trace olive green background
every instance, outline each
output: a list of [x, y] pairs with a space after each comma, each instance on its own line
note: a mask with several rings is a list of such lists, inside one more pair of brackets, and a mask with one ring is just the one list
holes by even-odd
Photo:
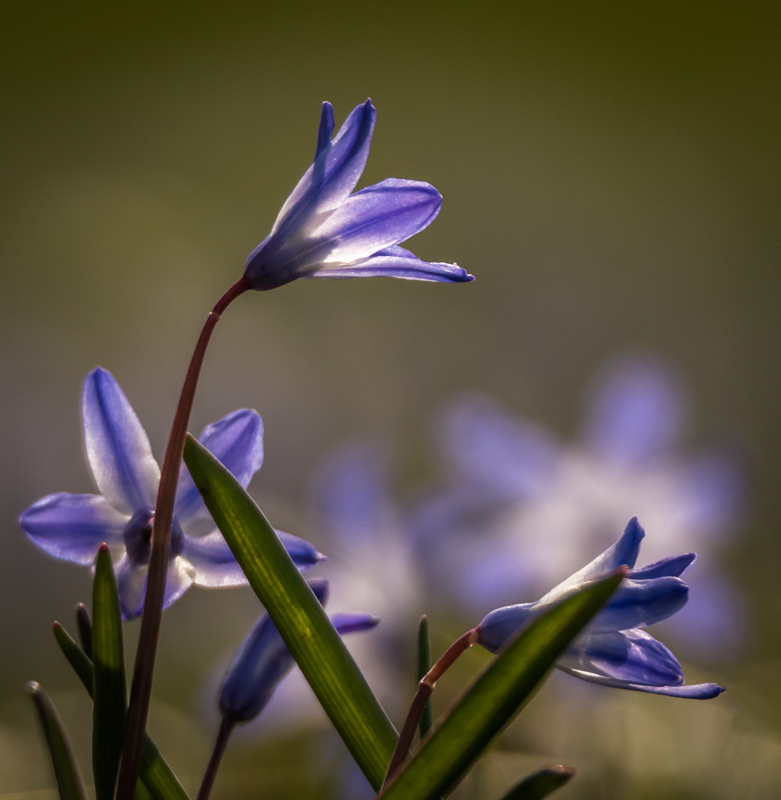
[[[578, 430], [585, 387], [605, 359], [619, 351], [649, 352], [671, 363], [688, 382], [695, 412], [687, 447], [724, 435], [744, 454], [750, 485], [747, 516], [724, 565], [747, 594], [752, 621], [749, 643], [734, 664], [690, 665], [695, 677], [724, 680], [731, 691], [710, 705], [613, 692], [578, 699], [578, 688], [544, 691], [460, 794], [492, 800], [523, 771], [545, 762], [571, 762], [580, 772], [561, 798], [777, 797], [781, 786], [781, 667], [778, 506], [781, 442], [779, 347], [781, 160], [779, 9], [774, 3], [578, 3], [90, 4], [29, 1], [0, 8], [0, 270], [0, 514], [0, 642], [0, 796], [46, 798], [51, 783], [22, 686], [34, 677], [50, 691], [71, 728], [86, 770], [89, 750], [89, 706], [52, 642], [51, 620], [72, 623], [72, 607], [90, 593], [89, 571], [48, 559], [25, 540], [15, 519], [30, 502], [53, 491], [91, 491], [81, 436], [79, 404], [83, 378], [97, 363], [114, 372], [161, 455], [189, 354], [208, 308], [240, 273], [246, 254], [267, 234], [277, 210], [313, 156], [320, 102], [333, 101], [338, 122], [369, 95], [379, 110], [376, 134], [363, 185], [391, 176], [431, 181], [445, 197], [441, 216], [409, 246], [423, 259], [459, 262], [478, 278], [471, 286], [424, 285], [398, 281], [305, 281], [238, 301], [217, 329], [194, 410], [193, 431], [238, 407], [257, 407], [266, 423], [266, 461], [253, 489], [280, 526], [300, 533], [308, 481], [317, 462], [342, 439], [366, 434], [390, 441], [398, 456], [398, 483], [402, 490], [435, 473], [427, 443], [435, 410], [457, 389], [482, 389], [569, 438]], [[152, 730], [190, 788], [196, 784], [214, 730], [203, 689], [259, 612], [251, 593], [192, 591], [166, 614]], [[246, 738], [230, 751], [214, 797], [347, 797], [336, 775], [343, 751], [330, 738], [302, 733], [282, 740]], [[476, 653], [441, 691], [446, 698], [483, 660]], [[435, 650], [459, 630], [435, 627]]]

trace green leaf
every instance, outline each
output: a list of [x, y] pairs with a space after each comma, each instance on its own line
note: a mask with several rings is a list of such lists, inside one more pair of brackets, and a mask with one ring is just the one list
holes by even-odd
[[555, 766], [542, 768], [531, 774], [513, 787], [503, 796], [502, 800], [542, 800], [567, 783], [574, 776], [574, 769], [570, 767]]
[[230, 547], [254, 591], [269, 614], [318, 699], [358, 764], [376, 791], [381, 785], [395, 745], [396, 732], [314, 594], [298, 571], [262, 512], [233, 476], [209, 451], [188, 435], [184, 453], [185, 463], [211, 515]]
[[[418, 681], [422, 680], [431, 668], [431, 654], [429, 628], [427, 615], [422, 615], [418, 632], [418, 649], [417, 672]], [[421, 715], [419, 727], [421, 741], [433, 726], [433, 711], [431, 698], [429, 698]]]
[[[140, 780], [154, 800], [189, 800], [188, 795], [150, 737], [146, 734], [143, 746], [140, 774]], [[93, 695], [93, 678], [94, 670], [92, 662], [68, 633], [58, 622], [54, 624], [54, 635], [62, 651], [92, 698]]]
[[94, 674], [94, 693], [92, 753], [96, 795], [97, 800], [113, 800], [123, 742], [127, 709], [127, 696], [120, 606], [111, 556], [108, 548], [104, 543], [98, 552], [93, 588], [93, 614], [92, 639]]
[[79, 603], [76, 610], [77, 626], [81, 648], [91, 661], [93, 657], [92, 646], [92, 637], [93, 633], [92, 622], [87, 608], [83, 603]]
[[33, 681], [27, 685], [27, 690], [34, 703], [49, 751], [61, 800], [86, 800], [84, 786], [65, 731], [58, 715], [48, 696], [39, 684]]
[[518, 713], [547, 675], [560, 655], [600, 609], [619, 585], [624, 575], [623, 569], [606, 578], [591, 583], [524, 627], [503, 649], [465, 693], [444, 721], [423, 743], [419, 751], [400, 771], [382, 795], [383, 800], [435, 800], [453, 788], [495, 737]]

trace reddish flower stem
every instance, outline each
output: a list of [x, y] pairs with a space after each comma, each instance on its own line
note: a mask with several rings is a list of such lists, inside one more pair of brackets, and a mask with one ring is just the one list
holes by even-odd
[[389, 765], [380, 793], [381, 794], [401, 767], [409, 754], [414, 735], [427, 702], [434, 690], [437, 681], [454, 662], [470, 647], [478, 641], [478, 629], [472, 629], [461, 636], [451, 645], [418, 684], [418, 688], [403, 726]]
[[224, 716], [221, 723], [212, 754], [197, 795], [196, 800], [208, 800], [210, 794], [214, 783], [219, 766], [230, 736], [236, 724], [235, 720], [229, 716]]
[[186, 434], [202, 364], [213, 330], [224, 311], [231, 302], [250, 288], [248, 281], [243, 277], [223, 295], [207, 318], [191, 360], [174, 418], [162, 467], [153, 525], [152, 546], [138, 647], [136, 655], [124, 741], [117, 786], [116, 800], [133, 800], [137, 781], [142, 747], [151, 695], [154, 667], [161, 622], [170, 549], [171, 530], [176, 490], [178, 483]]

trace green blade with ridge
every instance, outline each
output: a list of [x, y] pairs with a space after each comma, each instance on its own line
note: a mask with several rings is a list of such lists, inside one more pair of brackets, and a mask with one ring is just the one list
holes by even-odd
[[[188, 795], [148, 734], [144, 738], [139, 779], [154, 800], [190, 800]], [[54, 623], [54, 633], [57, 643], [91, 697], [93, 696], [93, 684], [94, 668], [92, 662], [60, 623]]]
[[93, 738], [92, 742], [93, 770], [97, 800], [113, 800], [123, 743], [127, 708], [127, 694], [120, 606], [112, 559], [108, 548], [105, 544], [99, 549], [93, 585], [92, 632], [92, 643], [94, 674]]
[[281, 543], [274, 530], [259, 508], [230, 472], [202, 445], [188, 434], [184, 452], [185, 464], [210, 513], [259, 599], [266, 609], [319, 701], [372, 786], [377, 790], [382, 784], [397, 738], [396, 732], [325, 612]]

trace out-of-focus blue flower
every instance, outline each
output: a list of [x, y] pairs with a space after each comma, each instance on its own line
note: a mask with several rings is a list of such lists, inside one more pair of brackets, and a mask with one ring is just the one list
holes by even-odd
[[[569, 647], [555, 665], [560, 669], [588, 681], [611, 687], [696, 699], [710, 699], [724, 690], [714, 683], [685, 686], [680, 664], [671, 651], [643, 630], [647, 626], [670, 617], [684, 606], [688, 598], [688, 586], [679, 578], [696, 560], [694, 552], [666, 558], [640, 569], [632, 569], [608, 603], [587, 628]], [[478, 626], [479, 642], [494, 653], [524, 624], [581, 589], [589, 582], [604, 577], [622, 565], [634, 567], [645, 531], [633, 517], [621, 538], [593, 561], [557, 586], [536, 602], [505, 607], [490, 612]]]
[[332, 580], [332, 608], [339, 610], [362, 608], [382, 619], [382, 627], [371, 641], [371, 647], [357, 647], [356, 657], [382, 702], [391, 707], [398, 701], [399, 670], [408, 666], [399, 664], [398, 654], [403, 652], [426, 607], [424, 595], [425, 581], [415, 549], [414, 532], [405, 514], [392, 497], [386, 455], [382, 447], [373, 442], [357, 441], [340, 447], [320, 465], [313, 479], [311, 495], [312, 526], [328, 545], [329, 560], [324, 567], [324, 574]]
[[[255, 718], [267, 704], [279, 683], [295, 664], [294, 660], [277, 629], [268, 615], [264, 615], [245, 639], [236, 653], [228, 669], [219, 694], [219, 706], [222, 714], [234, 722], [246, 722]], [[339, 635], [372, 629], [379, 623], [379, 619], [369, 614], [332, 614], [330, 618]], [[328, 593], [328, 581], [324, 580], [310, 581], [310, 587], [322, 605], [326, 604]]]
[[[31, 541], [55, 557], [85, 565], [93, 565], [100, 545], [105, 542], [112, 549], [123, 618], [127, 620], [141, 615], [151, 548], [152, 525], [160, 472], [145, 432], [118, 383], [108, 371], [97, 367], [85, 380], [82, 407], [88, 462], [101, 495], [58, 493], [42, 498], [20, 515], [20, 524]], [[165, 598], [165, 608], [179, 598], [192, 584], [213, 587], [242, 585], [247, 581], [224, 539], [218, 532], [188, 472], [183, 465], [177, 490]], [[235, 476], [245, 489], [263, 461], [262, 420], [256, 411], [244, 409], [230, 414], [204, 429], [200, 440]], [[279, 531], [282, 542], [300, 569], [311, 567], [323, 558], [311, 544], [297, 537]]]
[[430, 281], [461, 282], [473, 280], [472, 276], [455, 264], [424, 262], [398, 245], [426, 228], [439, 213], [442, 197], [429, 183], [391, 178], [353, 193], [367, 162], [377, 112], [369, 99], [353, 110], [333, 140], [334, 118], [332, 105], [325, 101], [322, 110], [315, 159], [283, 206], [269, 235], [250, 254], [245, 265], [245, 277], [256, 291], [272, 289], [299, 278], [337, 278], [381, 276]]
[[[593, 547], [604, 548], [627, 518], [637, 513], [655, 533], [649, 556], [654, 559], [682, 546], [699, 552], [701, 561], [694, 585], [703, 584], [702, 598], [696, 591], [689, 606], [672, 622], [692, 646], [707, 654], [730, 653], [742, 628], [734, 591], [717, 569], [714, 557], [726, 534], [730, 533], [742, 504], [740, 478], [733, 460], [721, 452], [709, 451], [685, 458], [673, 449], [684, 428], [685, 406], [682, 389], [663, 365], [645, 358], [625, 358], [611, 365], [597, 380], [582, 442], [573, 446], [558, 441], [553, 434], [527, 420], [514, 418], [485, 397], [466, 397], [451, 405], [442, 421], [442, 447], [451, 471], [448, 488], [425, 503], [416, 521], [420, 540], [427, 553], [427, 563], [445, 591], [452, 586], [462, 607], [470, 611], [510, 601], [520, 587], [540, 592], [585, 561]], [[731, 597], [728, 610], [716, 616], [708, 611], [715, 596]]]

